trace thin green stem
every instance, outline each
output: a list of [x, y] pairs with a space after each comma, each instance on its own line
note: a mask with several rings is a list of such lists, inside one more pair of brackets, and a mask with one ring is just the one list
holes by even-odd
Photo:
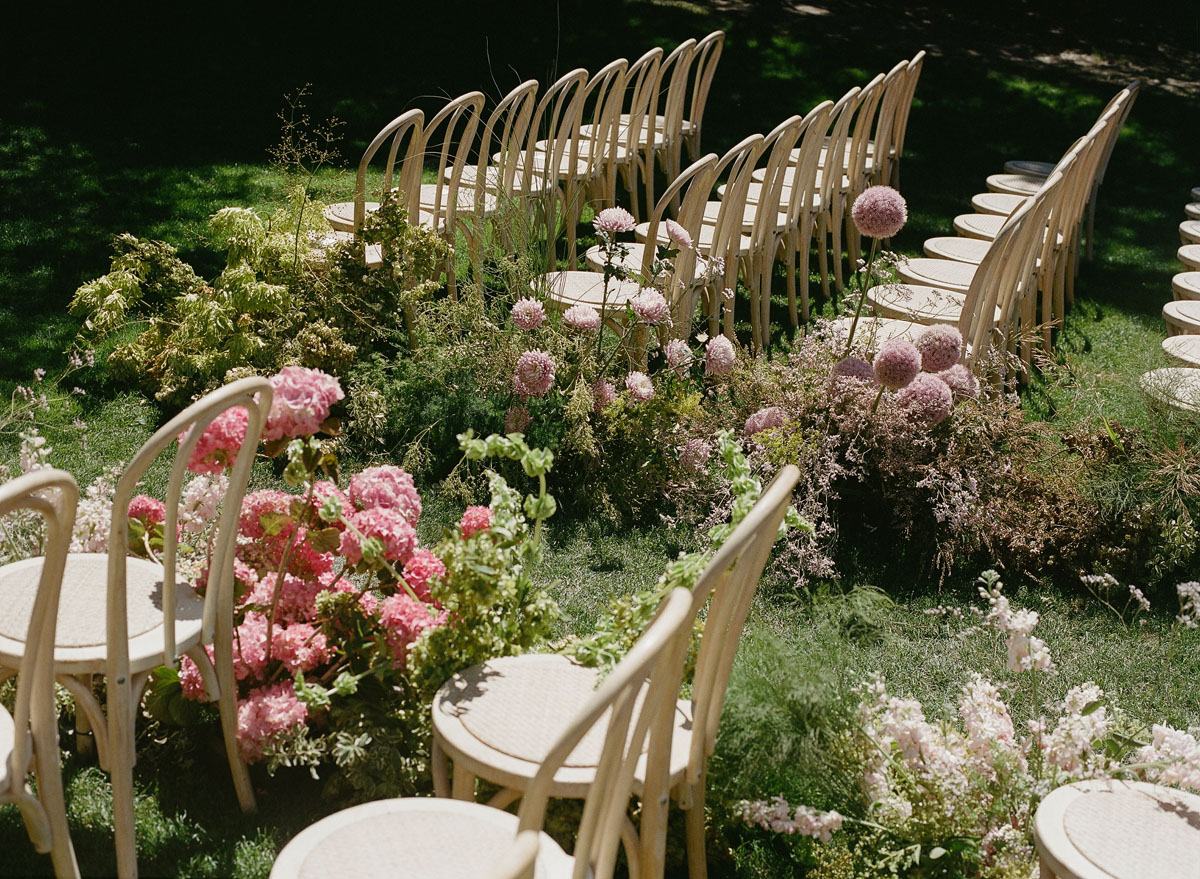
[[878, 239], [873, 238], [869, 258], [860, 276], [860, 294], [844, 352], [843, 357], [849, 356], [852, 343], [865, 300], [866, 295], [872, 285], [874, 273], [873, 268], [878, 246]]

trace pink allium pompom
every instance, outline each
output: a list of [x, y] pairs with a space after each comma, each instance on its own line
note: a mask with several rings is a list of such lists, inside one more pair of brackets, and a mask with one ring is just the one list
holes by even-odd
[[880, 239], [892, 238], [903, 227], [907, 219], [907, 208], [905, 200], [901, 194], [890, 186], [877, 185], [869, 187], [856, 198], [851, 209], [851, 216], [860, 233], [865, 236]]
[[[232, 466], [237, 454], [245, 440], [248, 423], [248, 412], [239, 405], [226, 410], [217, 416], [208, 426], [198, 440], [189, 457], [187, 467], [191, 472], [204, 475], [221, 474], [226, 467]], [[186, 434], [180, 434], [178, 441], [182, 442]]]
[[601, 315], [594, 307], [578, 304], [567, 309], [563, 315], [563, 321], [570, 328], [582, 331], [593, 332], [599, 330], [601, 323]]
[[238, 748], [243, 760], [251, 763], [262, 757], [267, 746], [280, 735], [303, 725], [309, 716], [307, 706], [297, 698], [293, 682], [289, 680], [250, 691], [245, 700], [239, 702], [237, 713], [238, 727], [237, 734]]
[[490, 529], [493, 519], [493, 510], [487, 506], [478, 505], [466, 507], [460, 521], [459, 526], [464, 539], [469, 538], [478, 533]]
[[555, 363], [549, 354], [537, 349], [525, 352], [520, 356], [513, 379], [514, 391], [525, 397], [543, 397], [553, 384], [555, 375]]
[[688, 441], [680, 452], [679, 459], [681, 465], [687, 469], [696, 472], [703, 472], [711, 456], [712, 450], [711, 445], [703, 439], [695, 438]]
[[962, 364], [956, 364], [936, 375], [945, 382], [950, 389], [956, 401], [967, 398], [976, 399], [979, 394], [979, 382], [966, 366]]
[[406, 583], [421, 600], [426, 602], [430, 601], [430, 589], [429, 582], [434, 579], [439, 579], [445, 577], [446, 569], [442, 560], [429, 550], [418, 549], [405, 564], [403, 571], [403, 577]]
[[666, 232], [671, 241], [681, 249], [691, 249], [693, 246], [693, 240], [689, 232], [674, 220], [668, 219], [665, 222]]
[[393, 653], [396, 665], [402, 668], [406, 663], [408, 647], [421, 636], [426, 630], [444, 625], [449, 615], [444, 611], [436, 615], [433, 608], [413, 598], [405, 593], [399, 593], [384, 600], [380, 605], [380, 621], [384, 628], [387, 642]]
[[705, 374], [716, 376], [723, 376], [728, 374], [732, 371], [736, 358], [736, 352], [731, 341], [725, 335], [718, 335], [707, 342], [705, 352]]
[[261, 438], [268, 441], [312, 435], [318, 432], [320, 426], [329, 416], [330, 407], [345, 396], [337, 379], [321, 371], [297, 366], [285, 367], [270, 380], [274, 393], [272, 406]]
[[349, 486], [349, 497], [358, 509], [382, 508], [394, 509], [403, 515], [410, 525], [415, 525], [422, 511], [422, 504], [411, 474], [399, 467], [392, 465], [380, 465], [366, 468], [351, 478]]
[[653, 398], [655, 391], [652, 380], [644, 373], [637, 370], [628, 374], [625, 380], [625, 384], [632, 398], [638, 402], [645, 402]]
[[744, 435], [750, 437], [762, 431], [778, 427], [783, 424], [785, 416], [784, 412], [780, 407], [772, 406], [760, 409], [747, 418], [744, 428]]
[[633, 231], [636, 227], [636, 221], [632, 214], [624, 208], [618, 207], [611, 207], [600, 211], [596, 216], [593, 223], [595, 230], [612, 234], [616, 233]]
[[832, 369], [832, 376], [839, 378], [850, 378], [866, 382], [874, 381], [874, 371], [872, 365], [867, 361], [855, 356], [848, 356], [837, 362]]
[[923, 373], [916, 377], [897, 394], [896, 404], [906, 411], [918, 423], [931, 427], [943, 421], [950, 413], [953, 407], [953, 393], [943, 380], [934, 375]]
[[912, 343], [904, 339], [896, 338], [887, 341], [881, 346], [874, 360], [873, 371], [875, 380], [880, 384], [895, 391], [909, 384], [921, 370], [922, 361], [921, 354]]
[[652, 288], [646, 288], [630, 300], [630, 306], [639, 319], [646, 324], [653, 325], [669, 322], [670, 318], [670, 307], [662, 293]]
[[686, 341], [679, 339], [670, 339], [664, 347], [664, 354], [667, 364], [673, 369], [680, 372], [689, 365], [692, 359], [692, 352]]
[[593, 386], [592, 390], [594, 398], [594, 410], [599, 413], [616, 399], [616, 390], [613, 384], [606, 380], [598, 380]]
[[531, 421], [531, 416], [526, 407], [521, 404], [515, 404], [506, 412], [503, 429], [506, 434], [513, 433], [523, 433]]
[[517, 301], [513, 306], [511, 312], [514, 323], [519, 327], [526, 330], [531, 330], [540, 326], [546, 319], [545, 311], [540, 301], [530, 297], [526, 297]]
[[140, 494], [131, 499], [128, 508], [128, 518], [141, 520], [148, 527], [165, 521], [166, 507], [164, 502], [144, 494]]
[[926, 372], [935, 373], [948, 369], [959, 361], [962, 353], [963, 339], [957, 328], [947, 325], [933, 325], [922, 331], [915, 341], [915, 345], [922, 357], [922, 369]]
[[416, 548], [417, 536], [406, 516], [398, 509], [375, 507], [355, 513], [348, 518], [348, 528], [342, 533], [339, 551], [353, 566], [362, 560], [361, 542], [358, 531], [366, 538], [379, 538], [384, 545], [383, 556], [388, 560], [406, 562]]

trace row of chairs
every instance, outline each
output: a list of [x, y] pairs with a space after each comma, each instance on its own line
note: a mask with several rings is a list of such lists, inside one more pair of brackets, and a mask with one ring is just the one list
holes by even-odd
[[1179, 227], [1182, 243], [1178, 254], [1188, 270], [1178, 273], [1172, 279], [1173, 299], [1165, 304], [1162, 312], [1167, 334], [1162, 343], [1162, 349], [1169, 359], [1181, 365], [1155, 369], [1144, 374], [1140, 380], [1141, 387], [1153, 400], [1170, 408], [1192, 412], [1200, 412], [1200, 345], [1200, 272], [1185, 260], [1188, 247], [1200, 249], [1200, 205], [1200, 186], [1192, 190], [1193, 201], [1184, 206], [1187, 219]]
[[970, 229], [972, 236], [940, 237], [926, 241], [927, 258], [910, 259], [897, 266], [900, 282], [873, 288], [867, 298], [879, 319], [871, 325], [877, 339], [914, 335], [922, 324], [956, 323], [968, 343], [968, 359], [971, 363], [998, 341], [1019, 352], [1027, 368], [1037, 344], [1050, 348], [1053, 326], [1059, 324], [1073, 296], [1085, 211], [1094, 198], [1108, 158], [1139, 89], [1137, 81], [1114, 96], [1090, 131], [1074, 143], [1030, 196], [1005, 193], [1004, 203], [978, 195], [972, 202], [1011, 212], [965, 215], [956, 219], [956, 229]]

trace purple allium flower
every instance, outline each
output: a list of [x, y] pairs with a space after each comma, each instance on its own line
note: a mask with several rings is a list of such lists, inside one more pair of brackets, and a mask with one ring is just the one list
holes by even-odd
[[625, 380], [625, 384], [632, 398], [638, 402], [645, 402], [653, 398], [655, 392], [652, 380], [644, 373], [637, 370], [628, 374]]
[[513, 306], [511, 312], [514, 323], [519, 327], [526, 330], [531, 330], [540, 326], [545, 321], [546, 316], [541, 302], [531, 297], [526, 297], [517, 301]]
[[712, 450], [711, 445], [703, 439], [695, 438], [688, 441], [680, 451], [679, 458], [680, 463], [684, 468], [696, 472], [703, 472], [711, 456]]
[[670, 339], [664, 347], [664, 353], [667, 364], [673, 369], [680, 373], [689, 365], [692, 358], [692, 352], [686, 341], [679, 339]]
[[613, 384], [606, 380], [599, 380], [593, 385], [594, 407], [595, 412], [601, 412], [616, 399], [616, 390]]
[[578, 304], [567, 309], [563, 315], [563, 321], [569, 327], [580, 331], [595, 332], [601, 327], [601, 316], [595, 308], [586, 305]]
[[874, 373], [872, 365], [867, 361], [855, 356], [848, 356], [837, 362], [834, 366], [831, 373], [835, 378], [850, 378], [865, 382], [874, 381]]
[[653, 325], [669, 322], [670, 314], [670, 307], [662, 293], [652, 288], [648, 288], [643, 290], [630, 300], [630, 306], [639, 319], [646, 324]]
[[593, 223], [596, 230], [612, 234], [616, 233], [633, 231], [636, 226], [636, 220], [626, 209], [619, 207], [611, 207], [600, 211], [596, 216]]
[[915, 341], [915, 345], [922, 355], [922, 368], [925, 372], [936, 373], [948, 369], [959, 361], [962, 353], [963, 341], [961, 333], [955, 327], [947, 325], [933, 325], [922, 331]]
[[736, 358], [736, 354], [733, 344], [726, 336], [719, 335], [707, 341], [705, 352], [705, 374], [716, 376], [723, 376], [728, 374], [732, 371]]
[[511, 433], [523, 433], [531, 421], [531, 417], [526, 407], [521, 404], [514, 404], [506, 413], [504, 423], [504, 431], [506, 434]]
[[870, 186], [856, 198], [851, 209], [851, 216], [860, 233], [865, 236], [880, 239], [891, 238], [903, 227], [907, 219], [907, 210], [906, 203], [902, 195], [891, 186]]
[[525, 352], [520, 356], [513, 379], [513, 385], [516, 392], [524, 397], [542, 397], [553, 385], [555, 374], [555, 363], [548, 353], [536, 349]]
[[874, 360], [873, 369], [875, 380], [882, 385], [895, 391], [909, 384], [921, 370], [922, 361], [920, 352], [912, 343], [904, 339], [896, 338], [889, 340], [882, 345]]
[[896, 401], [898, 406], [905, 411], [916, 421], [924, 426], [931, 427], [943, 421], [950, 413], [953, 407], [953, 395], [949, 386], [939, 377], [926, 373], [922, 373], [916, 377], [897, 394]]
[[956, 364], [936, 374], [944, 381], [951, 390], [956, 402], [966, 398], [977, 398], [979, 394], [979, 382], [966, 366], [962, 364]]
[[693, 240], [689, 232], [683, 226], [668, 218], [665, 222], [666, 232], [671, 241], [681, 249], [691, 249], [693, 246]]
[[780, 407], [770, 406], [759, 410], [747, 418], [744, 428], [745, 436], [750, 437], [762, 431], [781, 426], [785, 417], [784, 411]]

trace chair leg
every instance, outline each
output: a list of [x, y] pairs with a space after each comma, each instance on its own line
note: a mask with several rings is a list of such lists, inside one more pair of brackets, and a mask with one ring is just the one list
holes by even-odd
[[[640, 859], [640, 838], [628, 815], [624, 815], [620, 830], [620, 835], [622, 844], [626, 853], [629, 879], [641, 879], [642, 873], [642, 867]], [[652, 877], [656, 874], [648, 874]]]
[[798, 270], [798, 280], [801, 306], [800, 317], [801, 321], [808, 323], [810, 311], [809, 300], [809, 270], [811, 239], [809, 235], [803, 233], [798, 240], [799, 265]]
[[441, 747], [439, 740], [435, 732], [431, 752], [431, 771], [435, 795], [440, 798], [450, 798], [450, 787], [447, 758]]
[[844, 279], [842, 255], [843, 251], [842, 230], [842, 219], [839, 215], [835, 214], [830, 224], [830, 231], [832, 235], [832, 247], [835, 288], [839, 297], [844, 291]]
[[830, 279], [827, 250], [828, 234], [827, 214], [823, 213], [817, 219], [817, 250], [818, 264], [821, 280], [821, 287], [824, 297], [828, 299], [830, 295]]
[[135, 739], [131, 721], [133, 715], [132, 688], [129, 679], [107, 680], [110, 775], [113, 799], [113, 818], [118, 875], [123, 879], [134, 879], [137, 875], [137, 858], [134, 809], [133, 772]]
[[57, 718], [52, 698], [33, 706], [42, 717], [35, 727], [34, 740], [34, 767], [37, 783], [38, 799], [41, 803], [48, 822], [51, 860], [57, 877], [79, 877], [79, 870], [70, 836], [63, 788], [57, 734]]
[[469, 802], [474, 802], [476, 776], [457, 763], [453, 769], [452, 798]]
[[705, 838], [705, 797], [706, 773], [702, 772], [698, 781], [691, 787], [690, 806], [686, 813], [686, 850], [688, 865], [689, 879], [707, 879], [706, 843]]

